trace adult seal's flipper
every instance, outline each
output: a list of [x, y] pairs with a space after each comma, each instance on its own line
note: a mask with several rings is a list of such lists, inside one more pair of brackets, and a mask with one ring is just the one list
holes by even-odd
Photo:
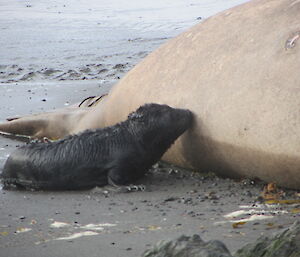
[[59, 139], [71, 134], [76, 133], [91, 127], [87, 123], [85, 127], [81, 122], [85, 117], [89, 111], [100, 104], [106, 95], [99, 96], [96, 96], [85, 98], [81, 103], [65, 108], [54, 111], [20, 117], [8, 118], [8, 121], [0, 124], [0, 135], [11, 138], [26, 141], [36, 138], [41, 139], [45, 137], [54, 140]]

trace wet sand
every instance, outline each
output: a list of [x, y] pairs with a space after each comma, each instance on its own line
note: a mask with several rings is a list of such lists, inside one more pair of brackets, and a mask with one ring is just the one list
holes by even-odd
[[[33, 192], [0, 190], [0, 256], [114, 256], [140, 256], [145, 249], [159, 240], [173, 238], [182, 234], [191, 235], [197, 233], [205, 240], [216, 239], [223, 240], [232, 252], [263, 234], [268, 235], [291, 225], [296, 219], [300, 221], [299, 204], [289, 205], [261, 204], [259, 200], [264, 184], [247, 180], [236, 181], [216, 177], [208, 173], [198, 175], [188, 171], [180, 171], [170, 166], [159, 166], [154, 169], [140, 182], [148, 186], [145, 192], [117, 193], [100, 189], [90, 191], [64, 192]], [[106, 92], [131, 68], [150, 52], [169, 39], [214, 13], [244, 1], [233, 0], [224, 2], [220, 0], [196, 2], [166, 1], [158, 3], [145, 1], [123, 2], [118, 0], [101, 3], [92, 0], [87, 7], [85, 2], [67, 0], [60, 3], [53, 1], [32, 1], [25, 3], [10, 1], [0, 4], [1, 15], [0, 20], [0, 95], [1, 99], [0, 120], [10, 117], [56, 109], [78, 102], [90, 95], [98, 95]], [[9, 153], [23, 143], [4, 138], [0, 138], [0, 167], [1, 169]], [[298, 191], [284, 190], [286, 199], [299, 199]], [[245, 223], [235, 226], [241, 220]]]

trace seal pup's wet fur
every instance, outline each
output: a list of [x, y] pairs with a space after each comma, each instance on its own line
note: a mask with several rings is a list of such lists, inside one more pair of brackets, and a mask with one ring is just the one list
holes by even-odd
[[80, 134], [71, 136], [55, 142], [43, 143], [30, 143], [19, 148], [11, 154], [5, 164], [2, 176], [3, 187], [20, 186], [25, 188], [42, 189], [56, 189], [61, 190], [90, 188], [109, 184], [118, 185], [127, 185], [142, 177], [153, 164], [158, 161], [176, 139], [190, 127], [192, 122], [192, 113], [188, 110], [172, 108], [166, 105], [152, 104], [147, 104], [142, 106], [128, 116], [127, 120], [114, 126], [93, 130], [88, 130]]

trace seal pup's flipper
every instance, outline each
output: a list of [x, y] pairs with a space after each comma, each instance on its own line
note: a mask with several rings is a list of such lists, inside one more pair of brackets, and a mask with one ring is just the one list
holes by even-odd
[[125, 193], [141, 191], [146, 191], [146, 186], [142, 184], [136, 185], [131, 184], [127, 185], [122, 185], [116, 184], [108, 175], [108, 182], [109, 186], [113, 188], [113, 191], [120, 193]]

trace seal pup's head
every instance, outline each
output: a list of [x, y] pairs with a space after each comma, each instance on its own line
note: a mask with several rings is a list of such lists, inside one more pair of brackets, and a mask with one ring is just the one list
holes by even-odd
[[159, 146], [164, 153], [177, 138], [189, 128], [190, 128], [192, 124], [193, 118], [192, 112], [186, 109], [173, 108], [167, 105], [156, 104], [154, 103], [150, 103], [142, 106], [128, 116], [128, 120], [129, 129], [134, 133], [135, 133], [138, 139], [145, 144], [154, 148], [153, 150], [159, 151]]
[[126, 137], [119, 140], [123, 140], [127, 143], [125, 148], [123, 147], [121, 152], [119, 152], [120, 158], [114, 159], [112, 167], [120, 167], [119, 163], [122, 162], [122, 169], [114, 169], [108, 173], [109, 180], [114, 182], [114, 184], [127, 184], [131, 183], [144, 175], [147, 170], [154, 164], [161, 159], [162, 156], [180, 135], [186, 131], [192, 124], [192, 113], [188, 110], [172, 108], [171, 106], [150, 103], [152, 104], [146, 104], [140, 107], [134, 112], [129, 115], [127, 120], [119, 125], [125, 133]]

